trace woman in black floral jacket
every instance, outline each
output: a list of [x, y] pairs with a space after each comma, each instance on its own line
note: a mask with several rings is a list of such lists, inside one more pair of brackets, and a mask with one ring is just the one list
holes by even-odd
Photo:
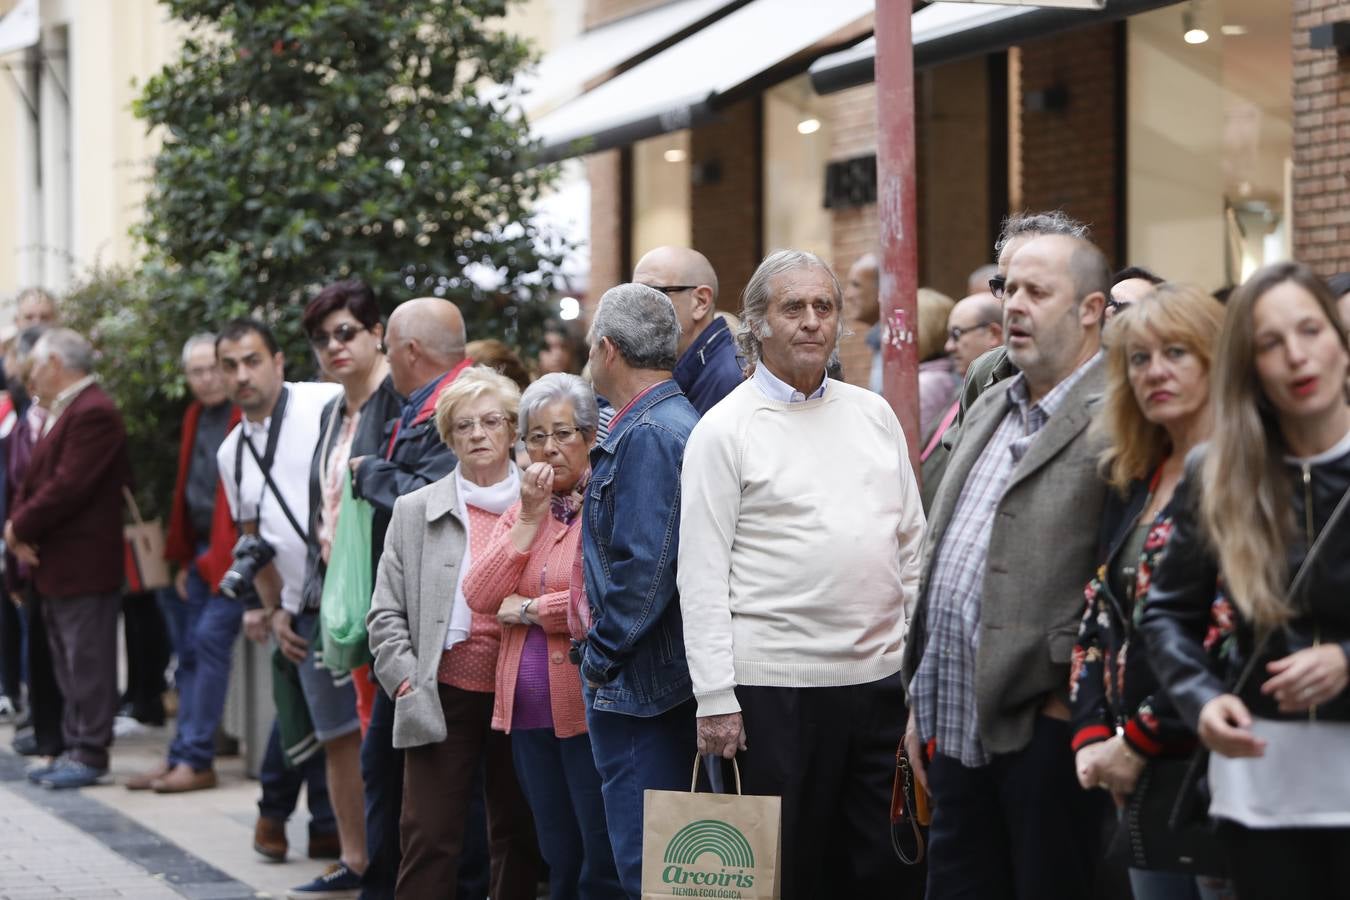
[[[1132, 793], [1150, 758], [1185, 756], [1196, 740], [1162, 694], [1143, 651], [1131, 641], [1153, 571], [1173, 528], [1168, 505], [1183, 474], [1186, 453], [1209, 436], [1209, 363], [1223, 317], [1223, 307], [1197, 288], [1165, 283], [1113, 319], [1105, 334], [1109, 385], [1099, 424], [1111, 441], [1102, 463], [1115, 489], [1104, 518], [1101, 566], [1085, 591], [1086, 607], [1072, 659], [1070, 693], [1074, 724], [1073, 746], [1078, 777], [1084, 788], [1108, 789], [1120, 804]], [[1221, 882], [1132, 868], [1131, 883], [1136, 900], [1221, 896]]]

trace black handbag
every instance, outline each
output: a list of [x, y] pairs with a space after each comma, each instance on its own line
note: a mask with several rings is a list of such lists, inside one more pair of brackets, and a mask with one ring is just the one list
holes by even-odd
[[[1123, 825], [1128, 833], [1130, 865], [1143, 869], [1193, 875], [1221, 876], [1225, 874], [1224, 858], [1207, 815], [1207, 801], [1197, 814], [1186, 815], [1184, 821], [1172, 822], [1172, 811], [1190, 774], [1190, 759], [1152, 759], [1142, 771], [1134, 791], [1129, 797], [1123, 812]], [[1208, 801], [1201, 784], [1196, 784], [1194, 799]]]

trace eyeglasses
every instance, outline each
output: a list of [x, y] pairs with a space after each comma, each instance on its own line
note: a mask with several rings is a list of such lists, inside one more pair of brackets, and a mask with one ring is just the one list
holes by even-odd
[[996, 299], [1003, 299], [1006, 282], [1006, 276], [996, 276], [989, 278], [988, 284], [990, 291]]
[[573, 426], [562, 426], [550, 432], [544, 432], [538, 431], [529, 433], [525, 439], [528, 446], [534, 449], [541, 449], [546, 446], [549, 439], [553, 438], [559, 446], [571, 443], [583, 430]]
[[1105, 304], [1105, 311], [1110, 313], [1113, 316], [1127, 309], [1132, 305], [1132, 301], [1118, 301], [1108, 297]]
[[468, 418], [457, 420], [453, 425], [453, 433], [462, 437], [471, 435], [477, 425], [481, 425], [486, 432], [499, 430], [508, 424], [508, 418], [504, 415], [497, 413], [490, 413], [479, 418]]
[[352, 323], [341, 323], [331, 333], [318, 330], [311, 332], [309, 339], [312, 346], [319, 351], [326, 350], [332, 339], [336, 339], [340, 345], [347, 345], [361, 332], [368, 330], [365, 326]]
[[647, 285], [650, 287], [665, 294], [669, 297], [671, 294], [686, 291], [690, 291], [696, 289], [699, 285]]
[[987, 328], [994, 323], [988, 322], [968, 327], [952, 326], [948, 332], [948, 336], [952, 342], [958, 342], [963, 335]]

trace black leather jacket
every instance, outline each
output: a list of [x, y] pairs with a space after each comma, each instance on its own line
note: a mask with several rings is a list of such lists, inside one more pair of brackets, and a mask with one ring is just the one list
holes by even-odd
[[[1208, 547], [1198, 517], [1200, 451], [1188, 461], [1187, 475], [1174, 496], [1175, 527], [1168, 547], [1154, 575], [1140, 628], [1156, 673], [1188, 723], [1195, 729], [1202, 706], [1218, 695], [1231, 691], [1255, 650], [1260, 649], [1252, 675], [1237, 693], [1253, 714], [1263, 718], [1293, 720], [1308, 718], [1350, 722], [1350, 689], [1308, 713], [1280, 713], [1274, 698], [1260, 693], [1260, 686], [1269, 678], [1266, 663], [1313, 645], [1335, 643], [1350, 657], [1350, 514], [1342, 517], [1313, 561], [1300, 596], [1294, 599], [1295, 617], [1261, 643], [1253, 628], [1215, 585], [1220, 574], [1213, 551]], [[1297, 525], [1289, 542], [1289, 578], [1291, 583], [1310, 546], [1350, 485], [1350, 452], [1313, 465], [1291, 464], [1284, 466], [1291, 485], [1291, 504]]]

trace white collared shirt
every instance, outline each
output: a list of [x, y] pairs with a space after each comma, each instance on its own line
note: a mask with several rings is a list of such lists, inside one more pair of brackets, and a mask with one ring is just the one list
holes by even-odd
[[41, 430], [41, 435], [45, 436], [52, 428], [63, 412], [84, 389], [95, 383], [96, 375], [91, 374], [83, 377], [60, 392], [53, 400], [51, 404]]
[[755, 366], [752, 380], [766, 398], [784, 403], [798, 403], [823, 397], [829, 379], [823, 371], [820, 386], [808, 396], [797, 390], [773, 374], [761, 359]]
[[[242, 436], [250, 442], [260, 458], [264, 455], [271, 421], [269, 417], [259, 424], [244, 418], [226, 437], [217, 452], [217, 464], [231, 513], [237, 521], [258, 520], [258, 532], [276, 551], [275, 563], [283, 584], [281, 598], [283, 608], [294, 614], [300, 611], [308, 544], [290, 524], [270, 487], [263, 496], [265, 483], [257, 463], [246, 448], [242, 454], [240, 483], [236, 483], [236, 449]], [[288, 383], [289, 394], [271, 469], [272, 478], [285, 499], [285, 503], [302, 527], [308, 528], [310, 517], [309, 483], [311, 462], [321, 435], [321, 415], [323, 407], [343, 390], [338, 384]]]

